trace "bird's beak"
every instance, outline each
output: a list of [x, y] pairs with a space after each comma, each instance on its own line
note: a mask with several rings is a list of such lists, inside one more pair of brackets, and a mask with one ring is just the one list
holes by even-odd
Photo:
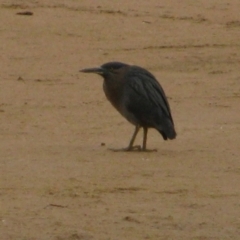
[[103, 74], [104, 73], [104, 69], [100, 67], [96, 68], [88, 68], [80, 70], [80, 72], [89, 73]]

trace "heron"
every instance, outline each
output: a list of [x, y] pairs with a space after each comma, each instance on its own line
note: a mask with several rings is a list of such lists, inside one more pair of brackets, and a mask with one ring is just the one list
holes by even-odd
[[[98, 67], [81, 69], [80, 72], [87, 73], [94, 73], [100, 75], [103, 79], [103, 89], [107, 98], [116, 110], [132, 124], [135, 126], [135, 129], [128, 146], [126, 148], [118, 149], [113, 149], [116, 151], [120, 150], [123, 151], [152, 151], [147, 148], [147, 136], [149, 128], [154, 128], [159, 132], [164, 140], [175, 139], [177, 135], [175, 130], [174, 123], [171, 112], [170, 106], [165, 93], [162, 87], [153, 74], [141, 67], [120, 62], [109, 62]], [[138, 145], [134, 145], [135, 138], [142, 127], [143, 129], [143, 137], [142, 146]]]

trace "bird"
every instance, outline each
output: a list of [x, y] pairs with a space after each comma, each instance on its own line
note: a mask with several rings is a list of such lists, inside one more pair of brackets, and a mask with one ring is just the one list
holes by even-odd
[[[159, 132], [164, 140], [175, 139], [177, 135], [174, 124], [169, 103], [162, 87], [154, 75], [147, 70], [139, 66], [132, 65], [116, 61], [105, 63], [99, 67], [81, 69], [80, 72], [87, 73], [94, 73], [100, 75], [103, 79], [103, 89], [107, 98], [116, 110], [132, 124], [135, 126], [135, 129], [128, 146], [126, 148], [118, 149], [113, 149], [116, 151], [156, 151], [156, 149], [151, 150], [147, 148], [147, 134], [149, 128], [154, 128]], [[133, 144], [138, 133], [141, 128], [143, 128], [143, 137], [142, 146]]]

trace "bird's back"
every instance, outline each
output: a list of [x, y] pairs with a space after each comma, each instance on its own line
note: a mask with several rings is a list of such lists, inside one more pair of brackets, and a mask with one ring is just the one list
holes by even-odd
[[171, 111], [167, 98], [163, 89], [159, 83], [153, 75], [148, 71], [140, 67], [136, 66], [131, 66], [126, 72], [124, 77], [125, 81], [122, 99], [122, 114], [131, 122], [136, 125], [156, 128], [162, 135], [165, 140], [168, 138], [172, 139], [176, 137], [176, 133], [174, 128], [174, 124], [172, 116]]

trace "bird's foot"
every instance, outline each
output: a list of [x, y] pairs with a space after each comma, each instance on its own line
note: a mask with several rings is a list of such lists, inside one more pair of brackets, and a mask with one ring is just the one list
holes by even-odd
[[123, 152], [138, 151], [143, 151], [140, 149], [142, 149], [140, 145], [137, 145], [133, 146], [129, 146], [125, 148], [117, 149], [110, 149], [112, 148], [108, 149], [115, 152]]
[[157, 149], [143, 149], [142, 147], [141, 151], [144, 152], [157, 152]]
[[141, 152], [157, 152], [157, 149], [149, 149], [143, 148], [139, 145], [134, 145], [136, 146], [129, 146], [125, 148], [117, 149], [108, 149], [115, 152], [134, 152], [132, 151], [138, 152], [136, 151]]

